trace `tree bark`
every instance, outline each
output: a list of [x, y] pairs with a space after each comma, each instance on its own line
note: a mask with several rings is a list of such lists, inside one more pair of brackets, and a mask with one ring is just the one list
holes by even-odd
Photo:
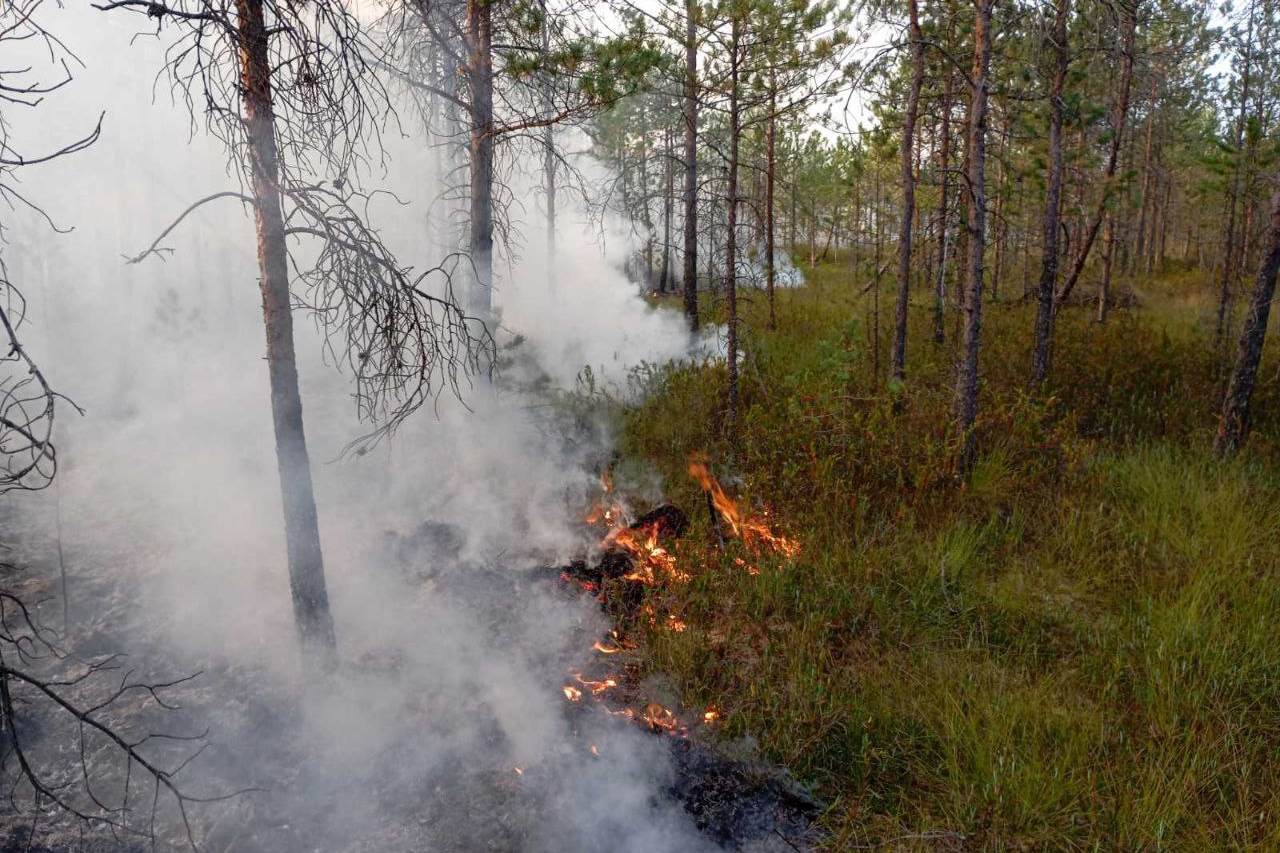
[[663, 250], [660, 272], [659, 291], [664, 294], [670, 291], [671, 280], [672, 230], [672, 221], [674, 210], [674, 142], [672, 130], [669, 126], [664, 131], [664, 202], [663, 221], [664, 225]]
[[493, 222], [492, 191], [494, 146], [491, 0], [467, 0], [468, 81], [471, 92], [471, 123], [469, 139], [470, 169], [470, 199], [469, 250], [474, 272], [469, 298], [471, 310], [482, 318], [488, 318], [492, 310], [493, 258]]
[[946, 78], [943, 97], [941, 123], [940, 162], [941, 181], [939, 209], [938, 262], [936, 274], [934, 308], [933, 339], [936, 344], [945, 343], [946, 267], [949, 244], [949, 218], [950, 156], [951, 134], [950, 123], [954, 90], [954, 71], [944, 62]]
[[684, 235], [682, 280], [685, 312], [691, 331], [697, 332], [699, 326], [697, 267], [698, 218], [697, 213], [697, 49], [695, 24], [697, 11], [697, 0], [686, 0], [685, 74], [683, 83], [684, 155]]
[[973, 432], [977, 411], [985, 238], [985, 150], [987, 123], [988, 77], [992, 49], [991, 18], [995, 0], [975, 0], [974, 53], [971, 77], [971, 101], [968, 132], [968, 257], [962, 310], [964, 321], [960, 360], [957, 371], [954, 405], [959, 445], [956, 468], [958, 476], [967, 480], [976, 458], [976, 444]]
[[737, 293], [736, 286], [738, 185], [739, 151], [741, 130], [740, 95], [741, 24], [738, 13], [734, 11], [731, 24], [729, 114], [729, 157], [727, 167], [727, 220], [725, 288], [727, 319], [728, 415], [727, 422], [730, 441], [736, 444], [739, 386], [737, 349], [738, 341]]
[[1219, 427], [1214, 446], [1219, 457], [1233, 454], [1244, 441], [1248, 431], [1251, 399], [1261, 359], [1280, 263], [1280, 187], [1276, 188], [1272, 200], [1271, 223], [1267, 253], [1260, 265], [1249, 308], [1239, 342], [1235, 364], [1226, 390]]
[[279, 479], [281, 487], [289, 573], [294, 615], [305, 662], [311, 669], [330, 670], [335, 662], [335, 636], [326, 587], [314, 492], [305, 436], [295, 357], [286, 243], [280, 183], [280, 166], [276, 139], [268, 36], [265, 25], [262, 0], [236, 0], [244, 116], [249, 142], [249, 162], [254, 205], [260, 279]]
[[1055, 15], [1053, 35], [1055, 56], [1055, 70], [1050, 92], [1049, 169], [1042, 233], [1043, 241], [1041, 268], [1037, 290], [1037, 309], [1034, 331], [1031, 378], [1032, 385], [1039, 386], [1049, 373], [1055, 295], [1057, 286], [1063, 161], [1062, 152], [1063, 96], [1069, 65], [1068, 25], [1070, 13], [1070, 0], [1059, 0]]
[[775, 196], [776, 174], [776, 84], [771, 72], [770, 85], [769, 116], [766, 131], [765, 210], [766, 285], [769, 312], [767, 329], [774, 330], [777, 326], [775, 292], [776, 276], [775, 253]]
[[915, 211], [915, 179], [913, 165], [915, 129], [919, 99], [924, 77], [924, 44], [919, 19], [917, 0], [908, 0], [912, 49], [912, 78], [905, 108], [901, 154], [902, 209], [898, 249], [898, 269], [895, 311], [895, 328], [891, 362], [891, 378], [897, 382], [905, 381], [906, 342], [907, 338], [913, 220]]
[[1100, 324], [1105, 324], [1110, 306], [1110, 292], [1112, 280], [1113, 261], [1115, 240], [1115, 227], [1114, 214], [1108, 213], [1104, 239], [1103, 274], [1099, 289], [1096, 320]]
[[[555, 270], [557, 212], [557, 162], [554, 141], [554, 126], [549, 121], [543, 129], [544, 162], [543, 166], [546, 203], [546, 233], [547, 267], [549, 282], [554, 289], [556, 268]], [[552, 88], [553, 82], [549, 73], [544, 72], [543, 89], [543, 113], [548, 120], [554, 113], [553, 93]], [[550, 26], [545, 0], [542, 4], [543, 19], [541, 31], [543, 57], [550, 57]]]

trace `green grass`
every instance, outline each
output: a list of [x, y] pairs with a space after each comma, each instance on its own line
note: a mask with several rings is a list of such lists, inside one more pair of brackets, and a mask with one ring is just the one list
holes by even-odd
[[[1280, 477], [1271, 437], [1275, 435], [1276, 382], [1261, 382], [1255, 438], [1244, 458], [1223, 465], [1209, 454], [1217, 392], [1204, 329], [1206, 297], [1192, 275], [1144, 284], [1139, 305], [1099, 328], [1084, 309], [1064, 312], [1047, 399], [1026, 393], [1032, 309], [1012, 302], [989, 305], [984, 335], [980, 463], [964, 488], [952, 479], [949, 421], [951, 346], [930, 343], [928, 305], [913, 306], [908, 383], [899, 391], [885, 388], [890, 292], [882, 292], [878, 378], [868, 297], [846, 271], [820, 266], [805, 289], [779, 294], [780, 330], [766, 333], [762, 295], [746, 306], [741, 428], [734, 443], [723, 433], [723, 367], [702, 365], [648, 373], [648, 397], [622, 414], [623, 454], [661, 471], [670, 497], [685, 508], [702, 506], [684, 467], [690, 452], [705, 449], [723, 472], [739, 474], [744, 502], [772, 508], [777, 525], [803, 543], [796, 560], [764, 559], [755, 577], [735, 565], [739, 545], [719, 553], [702, 512], [679, 552], [694, 579], [653, 591], [653, 603], [686, 621], [687, 631], [648, 628], [641, 643], [648, 667], [674, 677], [688, 705], [720, 708], [725, 738], [748, 735], [827, 798], [832, 850], [877, 843], [897, 849], [1280, 849]], [[895, 415], [891, 397], [900, 393], [904, 411]]]

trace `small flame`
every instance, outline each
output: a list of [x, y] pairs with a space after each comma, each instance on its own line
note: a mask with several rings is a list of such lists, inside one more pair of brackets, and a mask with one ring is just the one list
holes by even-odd
[[518, 776], [522, 776], [524, 771], [523, 770], [523, 769], [519, 767], [514, 767], [514, 771]]
[[668, 626], [673, 632], [680, 633], [684, 632], [687, 627], [686, 623], [673, 614], [668, 614], [667, 621]]
[[678, 722], [673, 712], [656, 703], [650, 703], [645, 707], [643, 720], [654, 729], [671, 732], [676, 730]]
[[571, 685], [566, 685], [561, 689], [567, 699], [572, 702], [579, 702], [582, 696], [582, 691]]
[[598, 749], [595, 744], [590, 744], [590, 751], [594, 756], [599, 757], [600, 754]]
[[792, 558], [799, 552], [799, 545], [794, 540], [775, 534], [767, 522], [767, 510], [762, 519], [746, 516], [735, 501], [728, 497], [721, 485], [711, 472], [707, 459], [704, 454], [695, 454], [689, 459], [688, 472], [712, 498], [712, 502], [720, 516], [729, 527], [732, 534], [742, 540], [752, 553], [758, 553], [764, 547]]
[[713, 708], [709, 708], [703, 715], [703, 720], [705, 724], [711, 724], [719, 720], [719, 712]]

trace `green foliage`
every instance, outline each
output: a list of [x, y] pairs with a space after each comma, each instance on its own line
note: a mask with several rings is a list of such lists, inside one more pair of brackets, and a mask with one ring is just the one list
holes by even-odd
[[[841, 269], [806, 270], [811, 286], [779, 295], [780, 331], [751, 333], [737, 449], [731, 464], [718, 420], [724, 369], [711, 365], [648, 370], [648, 400], [622, 412], [624, 454], [650, 463], [664, 473], [670, 498], [688, 509], [701, 504], [683, 469], [689, 452], [703, 450], [744, 478], [743, 501], [771, 508], [779, 526], [802, 543], [794, 562], [766, 561], [754, 577], [717, 550], [701, 512], [680, 550], [682, 564], [697, 568], [691, 581], [654, 594], [689, 626], [681, 632], [652, 628], [643, 647], [650, 667], [674, 675], [690, 705], [714, 705], [725, 714], [724, 736], [753, 735], [767, 753], [816, 785], [832, 805], [825, 819], [834, 851], [867, 844], [910, 849], [1274, 849], [1280, 840], [1274, 816], [1280, 806], [1280, 601], [1277, 461], [1265, 437], [1275, 431], [1275, 391], [1258, 401], [1259, 433], [1246, 460], [1220, 465], [1208, 454], [1215, 386], [1202, 327], [1208, 293], [1193, 278], [1143, 284], [1145, 308], [1118, 312], [1107, 327], [1065, 308], [1055, 353], [1056, 383], [1045, 400], [1025, 394], [1032, 306], [992, 304], [984, 341], [981, 459], [966, 489], [948, 476], [951, 349], [928, 341], [926, 306], [913, 310], [907, 384], [891, 390], [872, 374], [869, 303]], [[762, 305], [752, 305], [744, 323], [762, 330]]]

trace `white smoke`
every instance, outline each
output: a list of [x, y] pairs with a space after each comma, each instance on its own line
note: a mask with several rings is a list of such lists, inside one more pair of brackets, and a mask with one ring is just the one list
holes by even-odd
[[[296, 319], [305, 421], [315, 476], [327, 576], [344, 668], [322, 697], [301, 691], [287, 579], [251, 223], [234, 200], [202, 210], [165, 241], [173, 256], [127, 267], [121, 257], [139, 252], [190, 201], [231, 186], [221, 145], [190, 129], [184, 106], [151, 95], [165, 40], [137, 39], [132, 21], [78, 7], [50, 12], [48, 24], [75, 48], [88, 68], [18, 131], [51, 142], [79, 135], [108, 107], [102, 140], [88, 151], [30, 172], [24, 190], [74, 233], [53, 235], [31, 214], [17, 217], [8, 251], [12, 276], [31, 300], [27, 344], [57, 387], [86, 409], [84, 418], [64, 413], [59, 427], [61, 470], [55, 489], [12, 506], [28, 532], [17, 557], [48, 568], [57, 530], [70, 574], [71, 632], [85, 651], [124, 649], [145, 669], [179, 674], [205, 668], [187, 713], [210, 725], [217, 747], [187, 773], [216, 787], [262, 786], [271, 790], [202, 811], [206, 850], [335, 849], [468, 849], [514, 843], [527, 850], [698, 850], [703, 844], [680, 809], [660, 796], [667, 771], [662, 746], [636, 731], [566, 720], [559, 682], [606, 627], [594, 605], [532, 580], [528, 566], [564, 559], [582, 547], [573, 516], [595, 486], [593, 464], [609, 453], [605, 426], [566, 442], [533, 396], [478, 380], [462, 404], [447, 397], [409, 422], [391, 441], [358, 458], [341, 451], [360, 432], [346, 378], [320, 361], [320, 340], [300, 313]], [[681, 317], [648, 308], [619, 271], [628, 248], [619, 238], [600, 244], [567, 215], [554, 277], [532, 239], [494, 285], [505, 328], [529, 338], [516, 356], [565, 385], [586, 365], [621, 378], [638, 361], [665, 361], [691, 352]], [[411, 207], [379, 223], [415, 265], [433, 262], [418, 230], [433, 192], [420, 163], [397, 141], [385, 181]], [[441, 780], [502, 770], [544, 788], [529, 815], [503, 815], [457, 799], [492, 785], [441, 791]]]

